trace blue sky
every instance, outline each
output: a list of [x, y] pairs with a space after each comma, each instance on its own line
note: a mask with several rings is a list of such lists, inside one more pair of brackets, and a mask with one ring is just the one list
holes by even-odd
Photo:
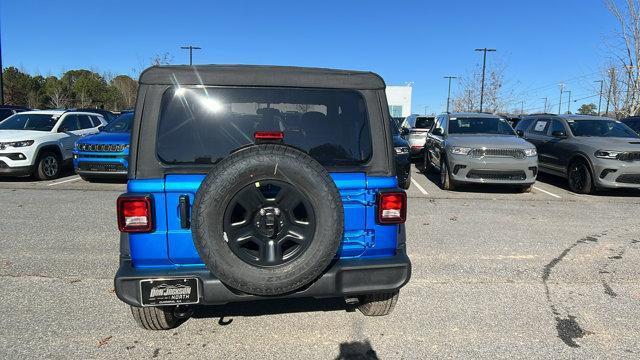
[[[608, 50], [616, 24], [601, 0], [476, 1], [472, 0], [426, 1], [366, 1], [362, 0], [284, 1], [198, 1], [130, 0], [95, 1], [1, 0], [0, 7], [3, 66], [17, 66], [31, 73], [58, 74], [68, 69], [89, 68], [102, 72], [134, 74], [133, 69], [145, 66], [154, 54], [170, 53], [174, 63], [186, 63], [189, 55], [179, 46], [193, 43], [204, 48], [194, 53], [194, 63], [232, 63], [313, 66], [376, 71], [389, 84], [413, 83], [413, 112], [441, 112], [446, 104], [446, 81], [442, 76], [469, 74], [481, 60], [481, 55], [472, 50], [479, 47], [494, 47], [499, 51], [489, 55], [489, 63], [498, 62], [504, 65], [506, 85], [518, 99], [525, 101], [525, 110], [541, 110], [546, 95], [550, 104], [557, 103], [559, 81], [564, 81], [575, 99], [597, 93], [594, 83], [608, 58]], [[574, 108], [591, 98], [574, 104]]]

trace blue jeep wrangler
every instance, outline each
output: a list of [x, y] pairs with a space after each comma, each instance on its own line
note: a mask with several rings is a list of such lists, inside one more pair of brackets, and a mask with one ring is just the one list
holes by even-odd
[[131, 140], [127, 192], [117, 199], [118, 226], [121, 232], [120, 266], [115, 278], [116, 295], [130, 306], [134, 318], [144, 329], [161, 330], [175, 328], [198, 307], [264, 299], [343, 297], [366, 315], [386, 315], [392, 311], [401, 288], [409, 281], [411, 266], [405, 247], [406, 195], [395, 178], [394, 151], [383, 81], [376, 73], [292, 67], [202, 65], [149, 67], [141, 76]]

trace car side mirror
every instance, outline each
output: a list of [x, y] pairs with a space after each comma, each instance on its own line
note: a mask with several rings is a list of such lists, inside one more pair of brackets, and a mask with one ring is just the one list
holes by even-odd
[[67, 132], [69, 131], [67, 127], [60, 127], [58, 131], [59, 132]]
[[563, 131], [553, 131], [552, 134], [552, 136], [560, 139], [566, 139], [568, 137], [566, 133]]
[[516, 130], [516, 133], [518, 137], [524, 137], [524, 132], [521, 130]]
[[104, 131], [105, 126], [103, 125], [102, 125], [97, 128], [99, 132], [100, 130], [100, 132]]
[[401, 128], [400, 130], [400, 134], [401, 136], [405, 136], [409, 134], [409, 129], [405, 128]]
[[444, 132], [442, 128], [435, 128], [432, 133], [434, 134], [432, 135], [440, 136], [444, 134]]

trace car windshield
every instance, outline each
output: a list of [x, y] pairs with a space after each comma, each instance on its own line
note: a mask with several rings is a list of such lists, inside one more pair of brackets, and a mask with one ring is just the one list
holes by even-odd
[[103, 132], [114, 133], [126, 133], [131, 131], [131, 126], [133, 118], [133, 113], [128, 113], [121, 115], [115, 120], [103, 128]]
[[164, 93], [158, 131], [157, 154], [162, 161], [169, 164], [190, 163], [210, 164], [218, 161], [240, 148], [254, 143], [255, 132], [274, 131], [283, 133], [285, 143], [305, 151], [323, 165], [328, 166], [360, 165], [368, 161], [372, 154], [372, 148], [366, 104], [361, 94], [354, 91], [326, 89], [268, 88], [239, 88], [204, 87], [200, 88], [173, 88]]
[[47, 131], [51, 131], [55, 125], [58, 119], [51, 115], [45, 114], [15, 114], [0, 123], [0, 130], [24, 130]]
[[626, 125], [616, 120], [586, 119], [582, 120], [569, 119], [568, 121], [570, 129], [574, 136], [579, 137], [604, 137], [627, 138], [639, 138], [638, 134]]
[[499, 118], [484, 117], [476, 118], [471, 118], [467, 117], [463, 118], [457, 118], [453, 117], [449, 119], [449, 128], [448, 130], [449, 134], [480, 134], [503, 135], [515, 135], [514, 131], [511, 126], [506, 120]]

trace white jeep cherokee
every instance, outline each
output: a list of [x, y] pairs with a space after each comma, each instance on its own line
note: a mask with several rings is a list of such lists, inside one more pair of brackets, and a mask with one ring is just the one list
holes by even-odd
[[45, 110], [43, 111], [29, 111], [15, 114], [0, 123], [0, 176], [34, 176], [40, 180], [49, 180], [57, 178], [61, 173], [64, 163], [72, 160], [72, 152], [75, 142], [81, 137], [99, 132], [101, 127], [108, 124], [100, 114], [87, 112], [56, 110]]

